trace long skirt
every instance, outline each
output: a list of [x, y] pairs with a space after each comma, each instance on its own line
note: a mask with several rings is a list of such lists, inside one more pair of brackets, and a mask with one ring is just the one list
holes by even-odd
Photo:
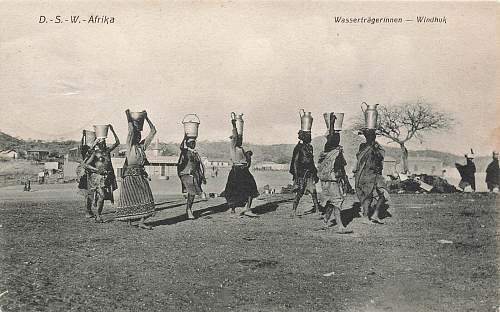
[[389, 199], [389, 195], [384, 179], [381, 175], [372, 174], [372, 175], [363, 176], [362, 178], [358, 178], [356, 185], [356, 194], [360, 202], [360, 204], [363, 210], [363, 215], [371, 217], [375, 211], [376, 207], [379, 206], [379, 218], [382, 219], [387, 217], [391, 217], [391, 214], [387, 211], [389, 207], [388, 203]]
[[320, 195], [322, 205], [325, 206], [328, 202], [331, 204], [341, 208], [344, 201], [345, 196], [345, 192], [342, 187], [341, 183], [334, 181], [321, 181], [321, 186], [322, 190]]
[[229, 174], [225, 189], [221, 194], [221, 197], [225, 197], [228, 204], [231, 208], [238, 207], [244, 207], [250, 197], [255, 198], [259, 196], [256, 183], [254, 178], [246, 166], [233, 166]]
[[154, 215], [155, 209], [154, 199], [147, 178], [144, 174], [133, 174], [129, 175], [125, 175], [122, 182], [120, 194], [117, 203], [116, 215], [115, 219], [121, 221], [138, 219]]

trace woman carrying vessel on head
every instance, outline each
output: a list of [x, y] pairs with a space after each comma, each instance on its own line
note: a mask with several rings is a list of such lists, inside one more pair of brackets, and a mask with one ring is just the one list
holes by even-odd
[[186, 214], [188, 219], [195, 219], [192, 210], [192, 206], [196, 195], [203, 195], [202, 184], [206, 184], [206, 182], [203, 164], [199, 155], [195, 148], [196, 148], [196, 138], [185, 135], [180, 147], [181, 151], [177, 167], [178, 175], [181, 181], [182, 187], [182, 192], [187, 194]]
[[231, 121], [232, 125], [231, 145], [230, 149], [231, 159], [233, 164], [229, 174], [225, 189], [221, 195], [221, 197], [225, 197], [231, 212], [235, 213], [235, 207], [246, 207], [245, 211], [241, 214], [250, 217], [258, 217], [251, 209], [253, 198], [259, 197], [259, 194], [255, 180], [249, 170], [251, 163], [252, 152], [250, 151], [245, 152], [242, 146], [243, 135], [238, 132], [234, 113]]
[[156, 133], [156, 129], [148, 117], [146, 111], [143, 111], [140, 118], [144, 118], [147, 122], [150, 128], [150, 132], [146, 138], [141, 141], [142, 120], [133, 120], [130, 110], [126, 109], [126, 113], [128, 124], [128, 129], [126, 157], [122, 173], [122, 182], [120, 194], [117, 205], [116, 215], [115, 219], [119, 221], [134, 221], [139, 220], [138, 227], [145, 229], [152, 229], [152, 227], [145, 224], [146, 219], [154, 215], [155, 209], [154, 199], [152, 193], [144, 166], [147, 162], [145, 151], [152, 141]]
[[121, 144], [111, 124], [109, 127], [114, 136], [115, 142], [110, 148], [107, 147], [105, 138], [100, 138], [96, 140], [94, 149], [93, 149], [91, 154], [85, 162], [85, 167], [89, 172], [87, 181], [87, 185], [90, 199], [97, 208], [97, 213], [95, 217], [96, 222], [101, 223], [103, 222], [101, 214], [103, 209], [104, 201], [109, 200], [114, 203], [113, 191], [117, 190], [117, 184], [116, 179], [111, 161], [111, 152]]

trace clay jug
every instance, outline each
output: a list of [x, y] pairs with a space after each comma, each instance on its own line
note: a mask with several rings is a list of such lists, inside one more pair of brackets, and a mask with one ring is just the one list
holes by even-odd
[[99, 139], [106, 139], [107, 137], [108, 132], [109, 128], [109, 125], [94, 125], [95, 136]]
[[137, 130], [142, 131], [145, 118], [145, 113], [144, 111], [142, 112], [130, 112], [130, 116], [134, 125]]
[[200, 123], [200, 121], [197, 115], [195, 114], [188, 114], [186, 115], [185, 115], [182, 122], [184, 127], [184, 132], [187, 137], [197, 138], [198, 136], [198, 131]]
[[233, 112], [232, 111], [231, 116], [232, 120], [236, 120], [236, 126], [238, 134], [242, 136], [243, 135], [244, 127], [243, 113], [238, 115], [237, 115]]
[[[366, 102], [362, 102], [361, 108], [364, 114], [365, 122], [365, 127], [368, 129], [377, 129], [378, 123], [378, 115], [377, 106], [380, 104], [371, 104], [369, 106]], [[365, 108], [362, 106], [365, 105]]]
[[312, 128], [313, 118], [311, 112], [305, 112], [304, 109], [300, 109], [302, 110], [299, 110], [299, 115], [301, 119], [301, 130], [304, 131], [310, 132]]

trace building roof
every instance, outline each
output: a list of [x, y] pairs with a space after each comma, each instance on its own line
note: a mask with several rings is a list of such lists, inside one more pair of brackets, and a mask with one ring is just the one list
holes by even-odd
[[16, 152], [16, 153], [18, 152], [14, 149], [7, 149], [5, 150], [1, 150], [0, 153], [6, 154], [12, 152]]
[[147, 159], [149, 163], [170, 163], [170, 164], [174, 163], [176, 164], [178, 162], [179, 156], [148, 156]]

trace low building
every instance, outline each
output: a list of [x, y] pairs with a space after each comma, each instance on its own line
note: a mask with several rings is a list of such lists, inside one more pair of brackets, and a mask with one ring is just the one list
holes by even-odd
[[386, 176], [388, 175], [397, 176], [397, 171], [398, 173], [397, 166], [397, 159], [394, 158], [389, 156], [385, 156], [387, 157], [384, 157], [383, 166], [383, 175]]
[[[163, 179], [167, 179], [174, 176], [177, 176], [177, 164], [178, 156], [153, 156], [149, 155], [151, 156], [147, 156], [148, 163], [149, 164], [145, 166], [145, 170], [150, 178]], [[125, 161], [125, 158], [119, 157], [113, 157], [111, 159], [113, 167], [116, 175], [119, 179], [121, 177]]]
[[4, 158], [17, 159], [19, 156], [18, 152], [16, 150], [12, 149], [8, 149], [6, 150], [0, 151], [0, 158]]
[[42, 161], [48, 158], [49, 154], [49, 152], [48, 150], [38, 149], [34, 149], [32, 150], [28, 150], [27, 153], [27, 158], [31, 160], [35, 160]]
[[287, 164], [282, 164], [271, 162], [264, 162], [260, 163], [257, 163], [251, 167], [255, 170], [275, 171], [286, 171], [289, 169], [289, 165]]
[[439, 159], [430, 157], [410, 157], [408, 160], [408, 167], [409, 171], [413, 174], [419, 174], [438, 175], [442, 175], [443, 165], [443, 161]]
[[177, 176], [177, 163], [180, 156], [152, 156], [147, 157], [149, 164], [144, 167], [146, 171], [150, 177], [155, 177], [161, 179], [166, 179], [173, 176]]
[[55, 174], [59, 169], [59, 162], [45, 162], [44, 165], [44, 169], [48, 171], [49, 173], [49, 175]]
[[210, 160], [207, 158], [202, 158], [203, 163], [206, 168], [226, 168], [231, 166], [230, 161], [226, 160]]

